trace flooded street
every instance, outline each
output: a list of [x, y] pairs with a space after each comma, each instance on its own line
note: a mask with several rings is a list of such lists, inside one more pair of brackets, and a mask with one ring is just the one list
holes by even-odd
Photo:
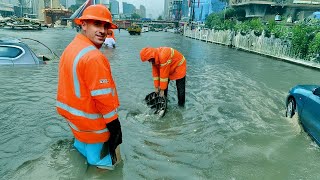
[[[285, 98], [290, 88], [297, 84], [319, 84], [320, 71], [318, 71], [226, 47], [199, 41], [168, 32], [152, 32], [144, 33], [140, 36], [130, 36], [127, 31], [121, 30], [121, 32], [115, 31], [117, 49], [100, 49], [110, 61], [120, 100], [119, 118], [122, 125], [123, 139], [121, 150], [123, 161], [114, 171], [102, 171], [86, 164], [84, 158], [72, 147], [73, 137], [65, 120], [55, 112], [55, 101], [57, 84], [58, 58], [45, 65], [34, 67], [0, 67], [0, 128], [0, 179], [126, 179], [228, 179], [232, 180], [265, 179], [320, 179], [320, 153], [319, 148], [300, 127], [296, 118], [292, 119], [285, 118]], [[151, 65], [140, 61], [139, 51], [146, 46], [170, 46], [180, 51], [187, 59], [186, 100], [185, 108], [178, 108], [177, 103], [175, 81], [169, 84], [169, 108], [164, 118], [158, 119], [153, 115], [143, 101], [145, 95], [154, 90], [151, 73]], [[41, 31], [12, 31], [0, 29], [0, 36], [26, 37], [41, 41], [60, 56], [77, 32], [72, 29], [45, 29]], [[49, 51], [35, 42], [26, 41], [39, 52], [43, 50]]]

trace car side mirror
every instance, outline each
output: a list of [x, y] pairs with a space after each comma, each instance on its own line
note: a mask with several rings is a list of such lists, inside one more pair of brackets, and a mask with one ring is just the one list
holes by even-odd
[[315, 89], [314, 88], [313, 94], [317, 96], [320, 96], [320, 87], [319, 87]]
[[47, 61], [51, 60], [51, 59], [43, 55], [37, 55], [38, 58], [43, 61]]

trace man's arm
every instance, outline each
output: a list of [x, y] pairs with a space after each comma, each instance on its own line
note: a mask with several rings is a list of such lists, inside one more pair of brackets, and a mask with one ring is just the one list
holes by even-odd
[[98, 55], [90, 58], [93, 59], [87, 61], [85, 67], [84, 77], [85, 83], [89, 90], [92, 98], [95, 102], [96, 107], [98, 111], [102, 114], [104, 118], [106, 123], [108, 123], [117, 118], [118, 118], [117, 109], [119, 105], [118, 100], [116, 89], [113, 80], [110, 67], [106, 58], [102, 55]]
[[160, 80], [159, 74], [160, 74], [159, 70], [159, 66], [152, 64], [152, 73], [153, 79], [155, 90], [156, 94], [157, 93], [159, 92]]

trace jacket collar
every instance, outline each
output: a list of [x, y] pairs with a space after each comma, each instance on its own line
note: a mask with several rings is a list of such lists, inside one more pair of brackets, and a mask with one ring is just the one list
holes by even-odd
[[91, 40], [84, 35], [80, 33], [79, 32], [76, 36], [76, 39], [78, 39], [85, 42], [90, 45], [95, 46], [97, 48], [91, 41]]

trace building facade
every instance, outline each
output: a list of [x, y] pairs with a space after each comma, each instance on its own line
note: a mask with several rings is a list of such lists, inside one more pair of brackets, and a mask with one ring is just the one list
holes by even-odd
[[214, 13], [221, 11], [226, 7], [226, 3], [219, 0], [196, 0], [193, 2], [194, 10], [194, 21], [203, 22], [205, 21], [209, 14]]
[[146, 18], [146, 10], [145, 6], [141, 5], [140, 4], [140, 8], [137, 10], [137, 14], [139, 14], [141, 18]]
[[168, 18], [169, 20], [169, 4], [170, 0], [164, 0], [164, 6], [163, 19], [167, 20]]
[[136, 12], [136, 7], [132, 4], [124, 2], [123, 3], [123, 13], [125, 17], [130, 18], [132, 14]]
[[267, 19], [271, 19], [271, 18], [275, 19], [275, 17], [282, 17], [282, 19], [288, 22], [292, 22], [306, 19], [310, 16], [316, 11], [320, 10], [320, 0], [264, 0], [229, 0], [229, 6], [236, 9], [243, 9], [245, 12], [245, 16], [249, 18], [256, 17]]
[[114, 15], [119, 15], [120, 14], [119, 7], [119, 2], [116, 0], [110, 0], [110, 10], [113, 16]]
[[6, 4], [2, 2], [0, 2], [0, 15], [4, 17], [8, 17], [14, 15], [14, 8], [13, 4]]

